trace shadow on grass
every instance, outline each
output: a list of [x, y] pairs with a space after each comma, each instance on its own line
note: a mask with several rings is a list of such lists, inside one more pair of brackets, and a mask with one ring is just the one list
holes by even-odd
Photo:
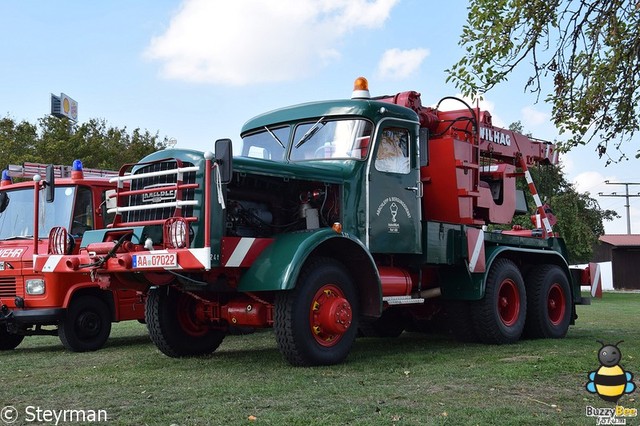
[[[110, 337], [105, 344], [100, 350], [111, 348], [127, 347], [147, 345], [152, 345], [148, 335], [137, 335], [135, 336], [126, 336]], [[15, 354], [22, 353], [28, 354], [30, 353], [35, 354], [69, 352], [57, 339], [52, 341], [51, 345], [38, 344], [38, 346], [33, 346], [25, 347], [19, 346], [12, 351], [7, 351], [4, 353], [11, 353]], [[28, 336], [27, 339], [37, 339], [42, 336]]]

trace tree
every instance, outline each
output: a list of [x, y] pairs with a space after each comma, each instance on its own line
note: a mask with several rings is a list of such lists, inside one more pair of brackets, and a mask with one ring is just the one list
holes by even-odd
[[165, 147], [168, 141], [166, 137], [161, 141], [158, 135], [135, 128], [130, 134], [126, 128], [121, 129], [109, 126], [104, 119], [92, 119], [78, 125], [72, 125], [69, 133], [70, 125], [68, 119], [60, 119], [50, 116], [46, 116], [38, 120], [37, 126], [24, 121], [17, 123], [9, 117], [0, 120], [0, 155], [4, 164], [20, 164], [24, 162], [34, 162], [69, 165], [76, 159], [81, 159], [85, 167], [118, 170], [123, 164], [136, 162], [146, 155]]
[[[599, 140], [597, 149], [601, 157], [606, 154], [608, 163], [625, 157], [619, 146], [630, 139], [640, 128], [640, 105], [637, 101], [640, 95], [640, 1], [631, 0], [471, 0], [466, 24], [463, 29], [459, 44], [465, 47], [466, 53], [449, 71], [448, 81], [452, 81], [467, 96], [481, 95], [505, 80], [516, 67], [531, 64], [530, 74], [524, 89], [544, 97], [552, 106], [552, 118], [561, 133], [569, 131], [569, 139], [560, 146], [565, 150], [591, 141], [597, 136]], [[612, 158], [607, 151], [608, 143], [613, 143], [619, 154], [619, 158]]]
[[25, 121], [16, 124], [11, 118], [4, 118], [0, 120], [0, 157], [4, 163], [9, 164], [21, 163], [25, 161], [29, 161], [29, 153], [33, 151], [34, 147], [34, 143], [37, 137], [37, 127]]
[[[620, 216], [614, 211], [601, 209], [599, 203], [587, 192], [581, 193], [576, 190], [574, 185], [566, 181], [561, 165], [544, 165], [529, 169], [541, 200], [549, 205], [557, 220], [557, 224], [552, 228], [564, 238], [569, 252], [569, 262], [574, 263], [585, 263], [591, 260], [594, 245], [598, 242], [598, 237], [604, 234], [604, 221], [609, 221]], [[512, 225], [519, 225], [526, 228], [531, 227], [530, 217], [516, 216]], [[520, 121], [509, 125], [510, 130], [524, 133]], [[528, 197], [528, 212], [535, 212], [536, 208], [533, 199]], [[519, 189], [523, 189], [527, 194], [526, 183], [518, 182]]]

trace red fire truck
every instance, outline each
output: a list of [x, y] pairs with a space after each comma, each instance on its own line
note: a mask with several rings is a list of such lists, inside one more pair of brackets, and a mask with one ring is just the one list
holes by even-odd
[[[39, 253], [46, 253], [51, 242], [48, 237], [52, 228], [63, 226], [69, 230], [65, 254], [78, 253], [84, 233], [90, 230], [103, 228], [111, 219], [106, 206], [107, 194], [115, 188], [109, 181], [117, 172], [94, 169], [83, 169], [80, 161], [76, 160], [72, 166], [48, 166], [43, 164], [25, 163], [21, 166], [10, 166], [2, 172], [0, 187], [0, 350], [14, 349], [27, 335], [58, 335], [66, 348], [73, 351], [88, 351], [100, 349], [108, 339], [113, 321], [144, 320], [144, 300], [140, 293], [126, 289], [103, 291], [86, 275], [79, 274], [58, 279], [51, 277], [46, 278], [33, 270], [33, 258]], [[32, 179], [13, 184], [12, 178]]]

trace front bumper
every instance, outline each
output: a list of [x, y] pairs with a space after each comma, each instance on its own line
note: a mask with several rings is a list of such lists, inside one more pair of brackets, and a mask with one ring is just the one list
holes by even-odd
[[56, 324], [64, 317], [65, 309], [63, 308], [50, 308], [28, 309], [10, 309], [7, 305], [2, 305], [0, 308], [0, 323], [11, 323], [22, 326], [27, 326], [37, 324], [41, 325]]

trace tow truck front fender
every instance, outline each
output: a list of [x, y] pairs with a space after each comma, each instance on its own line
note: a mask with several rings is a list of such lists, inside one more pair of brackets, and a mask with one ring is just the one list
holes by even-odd
[[331, 257], [343, 263], [349, 272], [358, 289], [362, 314], [371, 317], [379, 317], [382, 306], [382, 293], [380, 279], [373, 258], [361, 241], [347, 233], [337, 233], [328, 227], [314, 231], [283, 234], [275, 237], [274, 241], [261, 253], [253, 264], [242, 277], [239, 283], [238, 290], [243, 292], [266, 291], [279, 291], [293, 289], [296, 285], [298, 277], [307, 259], [313, 256]]

